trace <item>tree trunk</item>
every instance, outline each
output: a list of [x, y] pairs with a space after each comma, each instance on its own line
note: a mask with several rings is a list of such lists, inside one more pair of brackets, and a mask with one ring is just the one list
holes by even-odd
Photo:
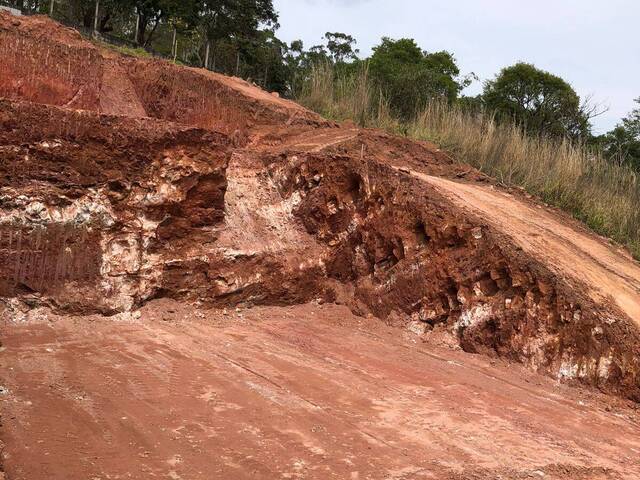
[[145, 39], [146, 31], [149, 20], [145, 15], [139, 14], [139, 19], [138, 23], [137, 36], [136, 43], [141, 46], [145, 46]]
[[175, 63], [177, 55], [177, 29], [174, 25], [173, 33], [172, 50], [172, 55], [174, 63]]
[[145, 48], [149, 45], [154, 34], [163, 17], [161, 14], [160, 16], [154, 19], [155, 21], [152, 29], [149, 33], [145, 39], [145, 34], [150, 19], [142, 17], [143, 19], [141, 22], [141, 32], [142, 44]]
[[205, 51], [204, 67], [205, 69], [209, 69], [209, 65], [210, 47], [210, 41], [208, 40], [207, 39]]
[[140, 20], [140, 16], [139, 12], [136, 12], [136, 21], [134, 37], [134, 41], [136, 45], [139, 45], [138, 35], [139, 35]]
[[[50, 3], [50, 8], [49, 15], [53, 17], [54, 9], [55, 0], [51, 0]], [[19, 2], [22, 3], [24, 2]]]
[[93, 31], [94, 35], [96, 35], [98, 30], [99, 12], [99, 0], [96, 0], [95, 8], [94, 21], [94, 26]]
[[106, 32], [111, 31], [114, 29], [112, 28], [107, 29], [108, 24], [111, 19], [111, 13], [107, 12], [104, 17], [103, 16], [100, 20], [99, 29], [100, 32]]

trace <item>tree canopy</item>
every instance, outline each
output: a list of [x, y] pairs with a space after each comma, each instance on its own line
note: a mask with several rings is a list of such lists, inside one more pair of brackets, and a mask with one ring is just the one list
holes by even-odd
[[590, 132], [589, 117], [582, 106], [580, 98], [571, 85], [559, 77], [527, 63], [518, 63], [502, 70], [495, 79], [485, 83], [483, 97], [484, 105], [503, 119], [513, 120], [523, 126], [530, 132], [558, 137], [587, 138]]
[[338, 32], [328, 32], [324, 35], [327, 42], [327, 49], [331, 55], [334, 62], [339, 63], [349, 60], [356, 60], [359, 50], [354, 48], [356, 42], [355, 38], [350, 35]]
[[455, 100], [460, 92], [467, 84], [467, 79], [459, 79], [460, 71], [452, 54], [445, 51], [430, 53], [422, 51], [413, 39], [404, 38], [397, 40], [384, 37], [380, 45], [373, 48], [373, 54], [370, 59], [370, 68], [372, 77], [376, 80], [381, 89], [386, 96], [395, 112], [404, 118], [408, 118], [425, 105], [427, 101], [435, 99]]

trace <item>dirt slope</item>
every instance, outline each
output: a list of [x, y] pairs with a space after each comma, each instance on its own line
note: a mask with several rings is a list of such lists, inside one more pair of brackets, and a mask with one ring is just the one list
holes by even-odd
[[[627, 255], [564, 215], [497, 186], [471, 167], [454, 162], [432, 145], [328, 122], [308, 110], [237, 79], [159, 61], [120, 56], [43, 17], [17, 19], [0, 12], [0, 100], [0, 315], [2, 319], [2, 461], [9, 478], [328, 478], [636, 478], [638, 471], [636, 404], [558, 385], [568, 383], [640, 402], [639, 266]], [[239, 307], [256, 322], [219, 313]], [[212, 459], [211, 450], [223, 447], [225, 454]]]
[[563, 219], [535, 205], [515, 199], [512, 195], [490, 187], [458, 183], [436, 177], [417, 174], [419, 178], [436, 186], [459, 205], [481, 216], [514, 239], [526, 251], [550, 264], [557, 275], [570, 276], [574, 282], [586, 281], [590, 294], [594, 300], [601, 303], [612, 301], [634, 321], [640, 323], [640, 266], [620, 249], [613, 249], [611, 245], [592, 235], [573, 226], [567, 226]]
[[259, 307], [239, 312], [207, 311], [163, 300], [143, 307], [140, 319], [132, 322], [100, 318], [60, 318], [13, 326], [4, 338], [6, 349], [13, 352], [5, 365], [12, 371], [3, 430], [11, 457], [5, 462], [9, 479], [159, 478], [206, 479], [304, 478], [309, 479], [590, 479], [636, 479], [640, 474], [640, 417], [598, 395], [575, 391], [508, 365], [416, 342], [419, 336], [352, 315], [345, 307], [312, 304], [289, 307]]

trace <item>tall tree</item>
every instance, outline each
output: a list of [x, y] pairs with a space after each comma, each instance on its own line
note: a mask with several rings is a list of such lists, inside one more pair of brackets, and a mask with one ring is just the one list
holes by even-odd
[[340, 63], [349, 60], [356, 60], [359, 50], [354, 48], [355, 44], [357, 43], [354, 37], [350, 35], [338, 32], [328, 32], [324, 34], [327, 44], [327, 49], [331, 55], [334, 63]]
[[483, 95], [485, 106], [496, 113], [498, 117], [516, 121], [530, 132], [552, 136], [586, 139], [590, 136], [590, 117], [593, 112], [581, 104], [580, 98], [571, 85], [561, 78], [527, 63], [518, 63], [502, 70], [494, 80], [486, 82]]
[[130, 5], [134, 7], [138, 25], [136, 43], [142, 46], [149, 46], [157, 29], [163, 21], [171, 20], [174, 26], [179, 26], [186, 30], [194, 27], [197, 22], [201, 4], [200, 0], [113, 0]]
[[445, 51], [431, 53], [423, 52], [413, 39], [406, 38], [397, 40], [384, 37], [380, 45], [374, 47], [373, 54], [370, 59], [370, 70], [372, 76], [386, 96], [395, 113], [406, 119], [412, 116], [430, 100], [435, 99], [443, 99], [449, 101], [456, 99], [459, 93], [469, 82], [469, 78], [460, 78], [460, 71], [452, 54]]
[[290, 74], [288, 66], [285, 60], [288, 50], [288, 45], [277, 38], [271, 30], [262, 30], [254, 41], [245, 43], [242, 51], [246, 66], [242, 73], [244, 77], [250, 80], [268, 90], [277, 92], [283, 94], [287, 93]]
[[271, 0], [202, 0], [200, 12], [200, 22], [206, 41], [210, 43], [215, 56], [218, 44], [224, 40], [233, 40], [236, 44], [237, 54], [240, 54], [240, 46], [242, 42], [259, 40], [261, 30], [266, 29], [276, 30], [278, 17]]

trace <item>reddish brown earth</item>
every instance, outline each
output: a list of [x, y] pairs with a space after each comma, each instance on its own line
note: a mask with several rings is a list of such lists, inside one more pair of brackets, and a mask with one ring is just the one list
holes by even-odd
[[470, 167], [453, 161], [434, 146], [328, 122], [308, 110], [237, 79], [159, 61], [120, 56], [43, 17], [17, 18], [0, 12], [0, 152], [0, 308], [2, 344], [0, 378], [2, 465], [8, 479], [221, 478], [460, 478], [632, 479], [640, 476], [640, 427], [636, 410], [640, 397], [640, 267], [623, 251], [591, 233], [565, 215], [498, 186]]
[[352, 315], [344, 306], [310, 304], [285, 307], [260, 307], [239, 311], [205, 310], [183, 303], [154, 301], [142, 308], [140, 318], [125, 318], [36, 316], [26, 323], [12, 326], [4, 338], [7, 357], [6, 412], [2, 422], [7, 474], [10, 479], [158, 478], [181, 479], [305, 478], [310, 479], [636, 479], [640, 474], [640, 414], [605, 396], [567, 387], [509, 364], [424, 343], [415, 334]]

